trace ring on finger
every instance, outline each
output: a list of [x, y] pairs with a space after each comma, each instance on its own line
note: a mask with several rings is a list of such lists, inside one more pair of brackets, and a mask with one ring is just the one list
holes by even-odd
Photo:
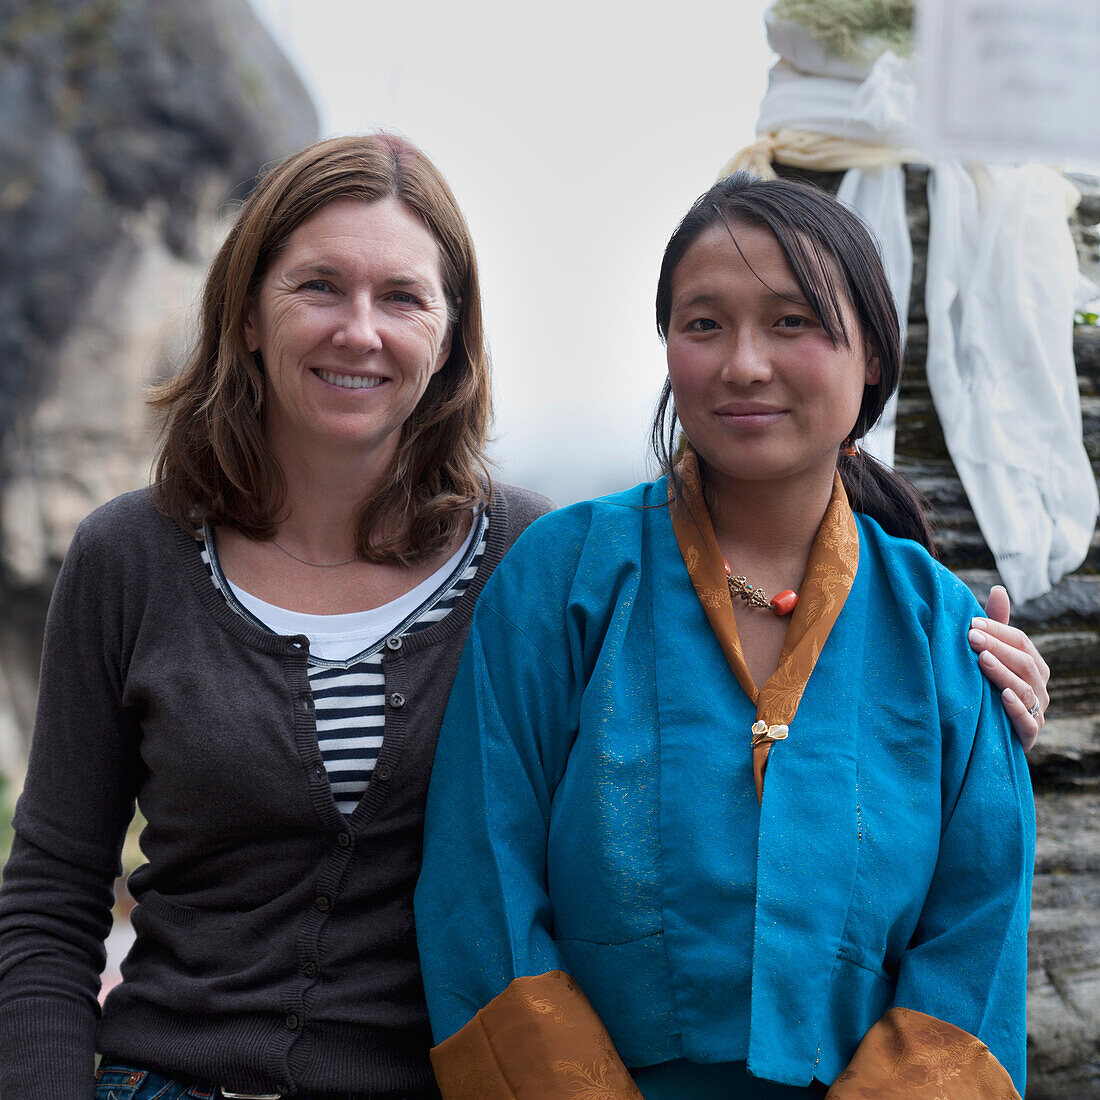
[[1028, 710], [1029, 715], [1034, 719], [1038, 720], [1042, 712], [1038, 698], [1036, 697], [1032, 705]]

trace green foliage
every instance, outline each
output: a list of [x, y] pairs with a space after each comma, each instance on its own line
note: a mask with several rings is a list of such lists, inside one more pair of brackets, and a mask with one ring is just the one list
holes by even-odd
[[1085, 310], [1078, 310], [1075, 314], [1074, 321], [1075, 325], [1088, 325], [1095, 326], [1100, 324], [1100, 313]]
[[121, 856], [124, 876], [128, 876], [134, 870], [146, 862], [145, 857], [140, 847], [140, 836], [146, 825], [146, 821], [140, 810], [137, 810], [127, 832]]
[[66, 47], [78, 49], [94, 47], [108, 36], [113, 21], [123, 9], [133, 6], [136, 0], [99, 0], [74, 7], [59, 4], [54, 0], [32, 0], [17, 14], [6, 16], [0, 28], [0, 52], [19, 53], [34, 38], [56, 38]]
[[871, 61], [887, 48], [904, 57], [912, 53], [914, 6], [913, 0], [777, 0], [773, 10], [777, 17], [801, 24], [834, 54], [859, 62]]

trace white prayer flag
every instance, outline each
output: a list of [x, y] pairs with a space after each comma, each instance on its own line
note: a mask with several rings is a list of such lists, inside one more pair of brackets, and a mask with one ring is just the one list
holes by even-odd
[[1100, 162], [1100, 0], [920, 0], [917, 7], [917, 81], [922, 141], [935, 155], [972, 161], [1041, 160]]

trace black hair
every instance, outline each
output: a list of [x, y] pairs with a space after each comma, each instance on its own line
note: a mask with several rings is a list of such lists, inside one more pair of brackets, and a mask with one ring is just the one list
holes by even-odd
[[[777, 240], [800, 289], [833, 344], [849, 346], [853, 337], [845, 329], [843, 304], [850, 301], [865, 344], [877, 356], [880, 366], [879, 382], [865, 387], [860, 410], [847, 442], [854, 444], [876, 423], [900, 379], [902, 349], [897, 311], [882, 262], [871, 234], [857, 216], [824, 191], [808, 183], [786, 179], [765, 180], [740, 171], [714, 185], [694, 203], [673, 234], [664, 252], [656, 296], [656, 323], [662, 341], [667, 341], [672, 305], [673, 277], [686, 252], [705, 231], [716, 225], [749, 224], [766, 228]], [[890, 534], [915, 540], [934, 553], [933, 537], [919, 498], [907, 481], [860, 449], [838, 454], [838, 467], [852, 507], [873, 517]], [[670, 381], [666, 379], [652, 424], [651, 441], [655, 455], [679, 494], [679, 484], [674, 469], [679, 430]], [[700, 457], [700, 469], [706, 482], [705, 464]]]

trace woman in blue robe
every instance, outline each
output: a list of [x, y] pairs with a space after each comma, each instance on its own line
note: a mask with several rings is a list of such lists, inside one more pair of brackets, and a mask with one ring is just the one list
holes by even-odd
[[920, 507], [902, 482], [857, 447], [898, 385], [901, 354], [896, 313], [873, 241], [853, 214], [813, 187], [737, 175], [716, 185], [694, 205], [667, 246], [657, 294], [657, 324], [668, 351], [669, 376], [652, 435], [666, 473], [657, 482], [544, 516], [523, 536], [482, 592], [448, 709], [431, 781], [416, 921], [439, 1080], [446, 1100], [519, 1096], [750, 1098], [895, 1096], [1008, 1097], [1024, 1087], [1026, 940], [1034, 846], [1033, 800], [1022, 752], [964, 640], [964, 626], [979, 609], [965, 586], [935, 561]]

